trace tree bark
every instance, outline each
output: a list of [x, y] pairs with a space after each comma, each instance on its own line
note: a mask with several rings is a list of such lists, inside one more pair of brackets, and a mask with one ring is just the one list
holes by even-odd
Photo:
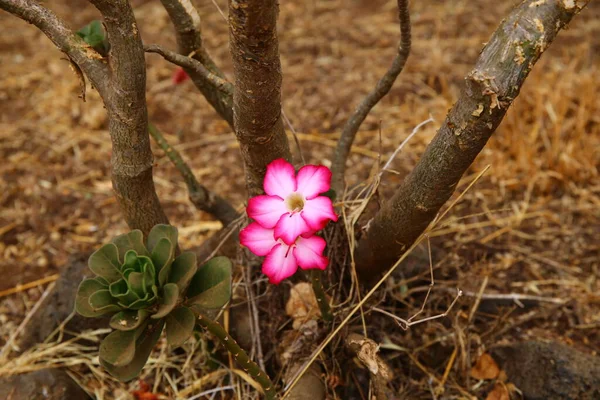
[[463, 174], [475, 159], [502, 120], [533, 66], [558, 33], [582, 8], [574, 0], [526, 0], [512, 11], [492, 36], [482, 51], [474, 69], [467, 75], [461, 95], [449, 113], [443, 125], [427, 148], [413, 171], [408, 175], [392, 197], [382, 208], [371, 222], [370, 227], [360, 241], [356, 250], [357, 269], [363, 280], [370, 280], [385, 271], [405, 252], [432, 221], [444, 203], [450, 198]]
[[145, 92], [146, 86], [146, 72], [145, 55], [136, 20], [129, 2], [125, 1], [89, 0], [100, 11], [104, 18], [109, 42], [111, 46], [108, 59], [110, 72], [108, 93], [103, 96], [108, 115], [109, 129], [113, 148], [111, 162], [113, 188], [127, 223], [131, 229], [140, 229], [146, 236], [154, 225], [169, 223], [157, 196], [152, 175], [153, 161], [148, 130], [148, 119]]
[[[161, 0], [161, 2], [168, 13], [175, 30], [180, 55], [189, 56], [198, 61], [209, 71], [220, 78], [225, 79], [224, 75], [216, 65], [203, 46], [200, 15], [190, 0]], [[201, 74], [196, 69], [185, 66], [184, 69], [191, 79], [194, 84], [220, 116], [233, 128], [233, 99], [231, 95], [228, 95], [218, 90], [205, 79], [205, 75]]]
[[276, 159], [283, 158], [290, 161], [291, 155], [281, 116], [281, 86], [282, 78], [278, 47], [277, 26], [278, 5], [276, 0], [229, 0], [230, 51], [232, 55], [235, 79], [233, 104], [235, 133], [239, 143], [245, 166], [247, 187], [251, 196], [262, 194], [262, 184], [267, 164]]

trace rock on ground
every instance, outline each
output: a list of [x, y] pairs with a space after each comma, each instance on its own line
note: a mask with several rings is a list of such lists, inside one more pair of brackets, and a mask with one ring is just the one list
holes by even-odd
[[491, 349], [492, 356], [508, 376], [508, 381], [516, 385], [523, 393], [525, 400], [600, 400], [600, 357], [590, 355], [556, 342], [529, 341], [505, 346], [498, 346]]
[[57, 369], [47, 369], [16, 376], [0, 379], [0, 399], [7, 400], [89, 400], [90, 398], [84, 390], [80, 388], [74, 380], [64, 371]]

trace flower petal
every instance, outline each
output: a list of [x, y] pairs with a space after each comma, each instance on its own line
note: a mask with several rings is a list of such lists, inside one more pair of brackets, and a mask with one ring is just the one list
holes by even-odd
[[283, 159], [276, 159], [268, 165], [264, 180], [264, 189], [266, 194], [273, 196], [278, 196], [284, 199], [290, 194], [296, 191], [296, 183], [295, 170], [292, 164], [289, 163]]
[[285, 279], [293, 275], [297, 270], [298, 264], [289, 246], [282, 244], [277, 244], [266, 257], [263, 263], [262, 270], [263, 273], [268, 276], [270, 282], [274, 284], [278, 284]]
[[301, 237], [297, 239], [296, 246], [293, 250], [294, 255], [300, 267], [304, 270], [318, 268], [316, 269], [324, 270], [328, 264], [328, 259], [322, 255], [326, 245], [326, 243], [324, 239], [318, 236], [313, 236], [309, 237]]
[[299, 170], [297, 176], [297, 187], [296, 191], [302, 193], [306, 199], [312, 199], [322, 193], [326, 192], [330, 189], [330, 185], [332, 173], [328, 168], [324, 166], [306, 165]]
[[262, 226], [266, 228], [274, 228], [277, 223], [283, 215], [289, 213], [284, 201], [280, 198], [276, 196], [260, 195], [249, 199], [247, 210], [247, 213], [249, 217], [257, 222]]
[[240, 231], [239, 235], [241, 244], [249, 249], [250, 251], [258, 256], [266, 256], [273, 248], [277, 243], [274, 237], [274, 230], [270, 229], [264, 228], [257, 223], [253, 222]]
[[292, 245], [300, 235], [304, 234], [310, 231], [310, 227], [309, 226], [302, 217], [300, 213], [284, 214], [277, 223], [275, 227], [274, 234], [275, 239], [282, 239], [287, 245]]
[[324, 196], [319, 196], [310, 200], [306, 200], [301, 214], [303, 218], [311, 229], [316, 231], [324, 228], [328, 221], [328, 220], [337, 221], [338, 217], [334, 211], [331, 199]]

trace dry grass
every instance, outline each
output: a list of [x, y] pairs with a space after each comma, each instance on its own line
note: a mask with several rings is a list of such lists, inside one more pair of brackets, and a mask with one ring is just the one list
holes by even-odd
[[[473, 359], [490, 345], [509, 340], [544, 338], [559, 340], [594, 353], [600, 352], [600, 284], [596, 278], [600, 264], [600, 73], [600, 6], [593, 2], [559, 37], [535, 68], [499, 129], [465, 178], [462, 189], [488, 164], [492, 168], [430, 232], [436, 281], [423, 317], [442, 313], [452, 301], [457, 285], [466, 292], [449, 317], [401, 331], [386, 315], [367, 312], [373, 304], [404, 319], [419, 311], [428, 288], [428, 255], [421, 246], [417, 249], [347, 326], [348, 330], [367, 333], [382, 345], [383, 355], [396, 371], [394, 387], [407, 398], [431, 398], [435, 395], [480, 395], [485, 389], [467, 376]], [[96, 92], [89, 90], [86, 104], [78, 100], [79, 83], [60, 53], [34, 28], [2, 12], [0, 19], [0, 157], [5, 161], [0, 167], [0, 270], [6, 278], [0, 284], [0, 291], [59, 272], [71, 254], [88, 253], [102, 242], [126, 229], [112, 195], [108, 173], [110, 147], [104, 110]], [[299, 136], [306, 161], [328, 164], [341, 124], [391, 62], [399, 38], [394, 0], [281, 2], [280, 45], [284, 75], [284, 109]], [[363, 125], [351, 158], [350, 184], [366, 180], [381, 154], [384, 161], [417, 124], [432, 115], [436, 122], [426, 125], [405, 147], [381, 178], [380, 195], [388, 194], [414, 164], [457, 95], [463, 76], [468, 72], [483, 44], [511, 5], [474, 1], [412, 3], [413, 50], [405, 70], [389, 95], [377, 106]], [[189, 82], [173, 88], [169, 80], [174, 68], [156, 56], [148, 56], [148, 99], [151, 118], [186, 157], [201, 182], [241, 207], [244, 201], [243, 180], [234, 136]], [[191, 382], [204, 382], [192, 392], [233, 385], [239, 396], [252, 396], [243, 375], [218, 370], [207, 342], [197, 341], [174, 353], [161, 342], [142, 378], [170, 399]], [[81, 383], [100, 398], [126, 398], [133, 387], [118, 384], [99, 369], [95, 353], [101, 332], [91, 332], [77, 340], [47, 343], [1, 366], [0, 375], [50, 366], [69, 366]], [[184, 183], [160, 151], [156, 150], [156, 182], [160, 197], [173, 224], [179, 227], [183, 248], [195, 247], [220, 226], [189, 203]], [[288, 292], [289, 284], [271, 290], [254, 274], [239, 274], [237, 304], [245, 304], [245, 288], [254, 288], [260, 315], [265, 316], [260, 338], [266, 363], [276, 367], [273, 343], [280, 341], [288, 324], [280, 298], [270, 294]], [[6, 341], [44, 292], [43, 286], [0, 297], [0, 343]], [[199, 2], [208, 49], [230, 77], [226, 24], [211, 1]], [[145, 41], [175, 47], [167, 17], [157, 2], [133, 1]], [[345, 369], [336, 337], [324, 353], [324, 368], [332, 399], [334, 386], [343, 381], [350, 388], [363, 379], [359, 371]], [[95, 11], [83, 0], [75, 2], [82, 7], [74, 16], [72, 2], [57, 0], [47, 5], [77, 27], [96, 17]], [[330, 291], [340, 319], [357, 303], [357, 291], [334, 286]], [[361, 395], [338, 387], [338, 399]], [[298, 357], [309, 355], [315, 347], [300, 350]], [[330, 271], [334, 283], [341, 271]], [[216, 1], [225, 10], [226, 1]]]

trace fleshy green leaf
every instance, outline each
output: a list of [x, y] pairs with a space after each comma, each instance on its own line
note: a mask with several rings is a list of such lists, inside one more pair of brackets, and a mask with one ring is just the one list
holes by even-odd
[[171, 241], [167, 238], [161, 238], [156, 244], [153, 249], [150, 257], [155, 267], [159, 274], [159, 285], [162, 285], [166, 282], [169, 275], [171, 265], [173, 261], [175, 247], [173, 246]]
[[89, 296], [89, 303], [91, 310], [99, 315], [109, 313], [107, 312], [119, 311], [121, 308], [116, 304], [116, 300], [111, 296], [109, 290], [104, 289], [95, 292]]
[[133, 230], [131, 232], [117, 236], [111, 242], [117, 246], [120, 260], [124, 260], [126, 254], [129, 250], [133, 250], [139, 255], [149, 256], [149, 254], [143, 243], [143, 233], [139, 230]]
[[134, 379], [140, 372], [146, 363], [151, 352], [154, 346], [158, 340], [164, 326], [164, 321], [159, 321], [156, 323], [147, 325], [137, 339], [135, 343], [135, 353], [133, 358], [130, 363], [122, 366], [115, 366], [100, 358], [101, 365], [113, 376], [123, 382], [124, 382]]
[[145, 288], [144, 281], [144, 274], [141, 272], [131, 272], [128, 276], [127, 282], [134, 293], [135, 292], [139, 298], [144, 298], [148, 293]]
[[96, 274], [104, 278], [110, 282], [114, 282], [122, 278], [120, 266], [121, 267], [118, 255], [118, 250], [115, 244], [109, 243], [104, 245], [90, 256], [88, 263], [89, 268]]
[[130, 363], [133, 359], [135, 354], [135, 348], [136, 338], [135, 331], [122, 331], [116, 330], [109, 334], [101, 343], [99, 351], [99, 357], [106, 362], [118, 367], [119, 366], [123, 366]]
[[156, 300], [156, 296], [153, 294], [147, 293], [143, 298], [139, 299], [127, 306], [127, 308], [133, 310], [137, 310], [147, 308], [154, 304]]
[[127, 271], [141, 272], [141, 264], [139, 261], [137, 252], [134, 250], [130, 250], [125, 253], [123, 267], [122, 265], [121, 269], [124, 274]]
[[129, 331], [134, 330], [140, 327], [146, 320], [150, 313], [149, 311], [142, 309], [136, 311], [130, 310], [125, 310], [118, 313], [113, 316], [110, 321], [110, 326], [114, 329], [122, 331]]
[[154, 319], [159, 319], [164, 317], [171, 312], [177, 303], [179, 296], [179, 291], [177, 285], [173, 283], [167, 283], [163, 288], [163, 297], [160, 305], [157, 312], [151, 317]]
[[232, 265], [230, 260], [226, 257], [215, 257], [199, 268], [189, 285], [187, 293], [188, 299], [187, 304], [204, 309], [214, 309], [223, 307], [229, 300], [231, 296]]
[[85, 279], [80, 283], [75, 300], [75, 308], [76, 312], [85, 317], [98, 317], [111, 311], [109, 310], [99, 311], [92, 308], [89, 301], [90, 296], [99, 291], [106, 290], [106, 286], [101, 282], [96, 279]]
[[105, 35], [100, 20], [94, 20], [89, 24], [85, 26], [77, 32], [77, 35], [81, 37], [84, 41], [90, 45], [90, 46], [95, 47], [102, 44], [105, 38]]
[[169, 345], [175, 347], [181, 346], [193, 333], [196, 318], [193, 312], [189, 308], [181, 307], [172, 311], [166, 318], [166, 336]]
[[158, 224], [153, 227], [148, 236], [147, 243], [147, 249], [152, 252], [159, 241], [163, 238], [167, 238], [175, 249], [177, 247], [178, 241], [178, 233], [176, 228], [170, 225], [162, 224]]
[[176, 283], [180, 291], [185, 290], [197, 270], [197, 262], [195, 253], [191, 252], [184, 252], [175, 259], [171, 267], [171, 272], [168, 281], [170, 283]]
[[141, 297], [132, 290], [124, 279], [112, 283], [109, 287], [109, 289], [111, 296], [117, 299], [119, 303], [123, 304], [128, 305], [134, 302]]

